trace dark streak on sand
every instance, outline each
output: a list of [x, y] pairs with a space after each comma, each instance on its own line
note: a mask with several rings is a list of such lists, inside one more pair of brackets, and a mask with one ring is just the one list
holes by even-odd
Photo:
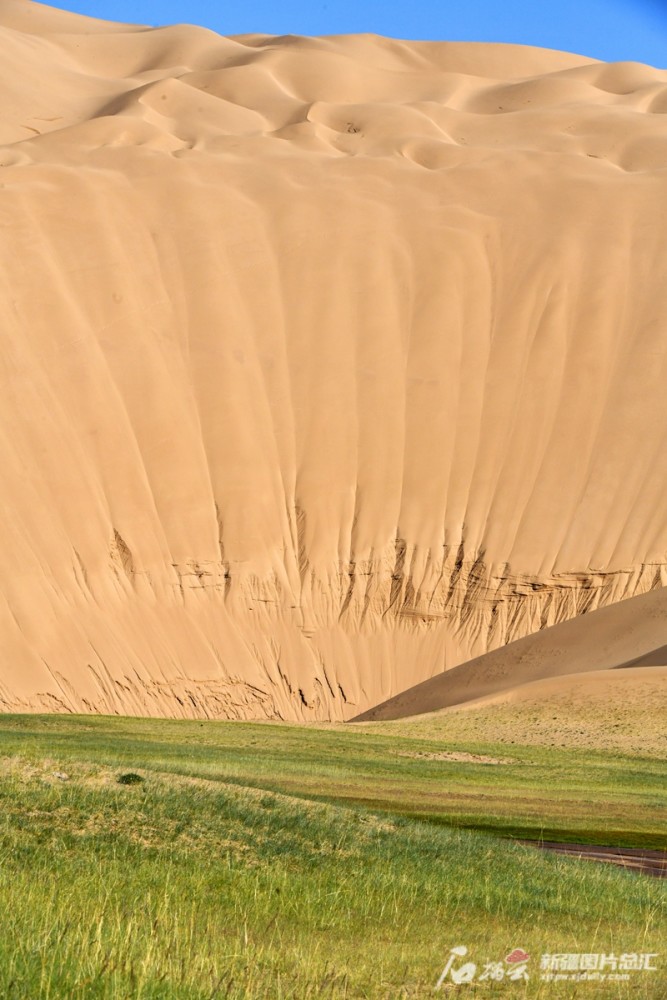
[[523, 845], [577, 858], [618, 865], [634, 872], [651, 875], [657, 877], [667, 877], [667, 851], [643, 849], [632, 849], [594, 845], [563, 843], [520, 839], [517, 842]]

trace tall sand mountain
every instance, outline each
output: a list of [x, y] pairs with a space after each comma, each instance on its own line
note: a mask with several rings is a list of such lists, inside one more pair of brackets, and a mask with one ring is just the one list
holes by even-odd
[[541, 628], [667, 583], [667, 73], [634, 63], [607, 65], [571, 55], [514, 46], [403, 42], [375, 37], [223, 37], [191, 25], [151, 29], [90, 20], [24, 0], [0, 0], [0, 522], [0, 706], [7, 710], [42, 709], [230, 717], [348, 718], [437, 673]]

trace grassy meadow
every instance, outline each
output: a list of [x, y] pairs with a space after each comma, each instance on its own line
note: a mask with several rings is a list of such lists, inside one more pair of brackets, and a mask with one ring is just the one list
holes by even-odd
[[[667, 882], [604, 865], [543, 854], [502, 838], [517, 835], [631, 846], [667, 847], [667, 760], [657, 752], [646, 757], [632, 749], [546, 745], [531, 741], [531, 727], [515, 727], [513, 740], [484, 741], [469, 723], [440, 719], [366, 726], [308, 726], [56, 716], [2, 716], [0, 725], [0, 998], [162, 999], [173, 998], [393, 998], [451, 995], [538, 997], [666, 998], [667, 991]], [[631, 972], [629, 981], [541, 982], [538, 956], [554, 952], [658, 953], [658, 972]], [[464, 944], [480, 968], [519, 947], [531, 954], [529, 982], [484, 982], [434, 989], [451, 947]], [[145, 778], [139, 785], [121, 785], [117, 777], [130, 770]]]

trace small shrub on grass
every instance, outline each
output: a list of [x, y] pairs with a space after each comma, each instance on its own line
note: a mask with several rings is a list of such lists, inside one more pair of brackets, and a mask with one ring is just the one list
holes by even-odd
[[126, 785], [136, 785], [141, 784], [146, 780], [137, 773], [131, 772], [120, 774], [117, 780], [119, 784]]

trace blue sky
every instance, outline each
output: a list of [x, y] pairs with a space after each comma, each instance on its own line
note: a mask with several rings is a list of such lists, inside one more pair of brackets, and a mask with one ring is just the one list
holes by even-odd
[[202, 0], [62, 0], [52, 5], [106, 19], [151, 24], [185, 22], [203, 25], [224, 34], [263, 32], [274, 34], [334, 34], [352, 32], [374, 32], [398, 38], [518, 42], [566, 50], [607, 60], [635, 60], [667, 69], [667, 0], [561, 0], [557, 3], [540, 0], [335, 0], [252, 0], [231, 0], [227, 3], [212, 3]]

